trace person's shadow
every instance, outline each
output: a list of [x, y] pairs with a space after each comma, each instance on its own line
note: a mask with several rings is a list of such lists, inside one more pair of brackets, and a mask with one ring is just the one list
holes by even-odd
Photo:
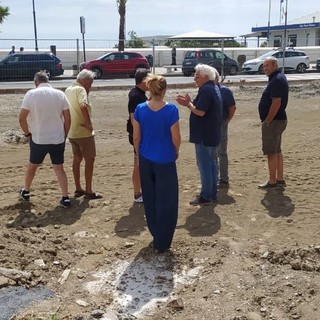
[[190, 236], [198, 237], [207, 236], [211, 236], [219, 231], [221, 227], [221, 222], [220, 218], [214, 211], [214, 204], [209, 206], [203, 206], [193, 214], [187, 217], [184, 225], [180, 225], [176, 228], [185, 228], [189, 232]]
[[58, 206], [52, 210], [48, 210], [41, 214], [37, 214], [33, 212], [32, 207], [32, 203], [25, 201], [20, 201], [12, 207], [17, 211], [19, 211], [19, 214], [13, 222], [6, 225], [8, 228], [43, 227], [50, 225], [71, 225], [81, 218], [82, 213], [89, 207], [89, 201], [85, 199], [80, 202], [78, 199], [71, 199], [72, 206], [66, 209]]
[[288, 196], [284, 195], [284, 188], [280, 188], [276, 189], [268, 189], [264, 197], [261, 201], [261, 203], [268, 211], [268, 215], [274, 218], [291, 216], [295, 209], [295, 205], [292, 202], [291, 198]]
[[122, 238], [126, 238], [130, 236], [139, 236], [146, 228], [146, 222], [144, 212], [144, 207], [142, 204], [134, 203], [130, 209], [129, 210], [129, 215], [121, 217], [117, 222], [115, 228], [115, 232], [117, 236]]
[[124, 315], [133, 315], [138, 317], [140, 315], [155, 303], [160, 300], [167, 300], [170, 296], [174, 287], [174, 279], [173, 275], [175, 263], [174, 255], [170, 251], [163, 254], [154, 254], [151, 244], [149, 246], [142, 249], [140, 251], [135, 258], [126, 268], [122, 273], [119, 279], [117, 287], [118, 294], [114, 301], [123, 308], [121, 311]]

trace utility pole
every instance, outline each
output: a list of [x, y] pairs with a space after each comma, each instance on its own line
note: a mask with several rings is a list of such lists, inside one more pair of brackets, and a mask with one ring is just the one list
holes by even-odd
[[38, 46], [37, 31], [36, 20], [35, 5], [34, 0], [32, 0], [33, 8], [33, 16], [34, 28], [35, 44], [35, 50], [38, 51]]
[[286, 0], [285, 11], [284, 13], [285, 17], [284, 31], [283, 46], [283, 66], [282, 71], [284, 74], [285, 70], [285, 57], [287, 41], [287, 12], [288, 4], [288, 0]]

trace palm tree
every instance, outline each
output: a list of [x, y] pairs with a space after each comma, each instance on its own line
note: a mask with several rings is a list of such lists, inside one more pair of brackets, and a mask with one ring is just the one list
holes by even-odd
[[9, 11], [9, 7], [7, 6], [0, 6], [0, 24], [2, 24], [3, 23], [5, 18], [10, 15]]
[[120, 16], [119, 31], [119, 37], [118, 50], [120, 51], [124, 51], [125, 33], [125, 24], [126, 6], [127, 0], [117, 0], [117, 4], [118, 10]]

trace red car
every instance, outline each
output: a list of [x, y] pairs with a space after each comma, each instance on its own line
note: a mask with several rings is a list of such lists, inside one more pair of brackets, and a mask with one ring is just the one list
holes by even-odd
[[130, 77], [134, 77], [136, 69], [141, 68], [145, 68], [150, 69], [149, 63], [145, 57], [139, 53], [133, 52], [112, 52], [104, 55], [94, 60], [82, 63], [80, 66], [80, 70], [85, 69], [91, 70], [96, 73], [96, 78], [99, 78], [114, 75], [129, 75]]

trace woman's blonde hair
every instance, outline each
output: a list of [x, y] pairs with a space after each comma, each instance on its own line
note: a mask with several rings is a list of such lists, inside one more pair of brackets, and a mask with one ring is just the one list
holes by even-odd
[[159, 96], [165, 91], [167, 87], [167, 83], [166, 79], [162, 76], [156, 75], [148, 75], [146, 79], [146, 83], [149, 93], [154, 96]]

